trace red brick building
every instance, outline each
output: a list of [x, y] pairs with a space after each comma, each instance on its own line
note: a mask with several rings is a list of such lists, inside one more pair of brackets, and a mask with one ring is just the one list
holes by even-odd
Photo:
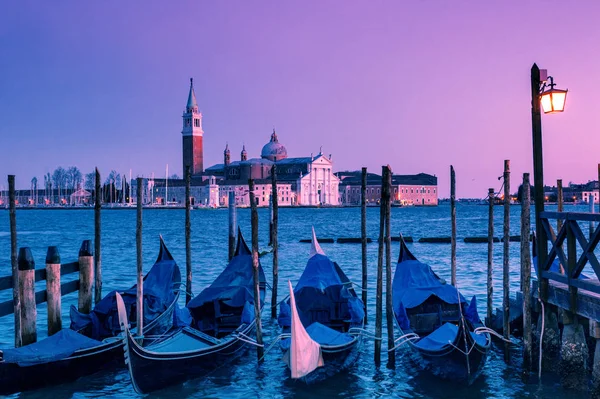
[[[403, 205], [438, 206], [438, 200], [437, 177], [424, 173], [420, 173], [415, 175], [392, 175], [392, 199], [395, 204]], [[340, 180], [339, 190], [340, 198], [340, 203], [344, 205], [359, 205], [361, 200], [361, 171], [355, 171], [353, 172], [338, 172], [336, 174]], [[368, 203], [375, 204], [379, 202], [381, 195], [381, 176], [373, 173], [367, 173], [367, 181], [366, 196]]]

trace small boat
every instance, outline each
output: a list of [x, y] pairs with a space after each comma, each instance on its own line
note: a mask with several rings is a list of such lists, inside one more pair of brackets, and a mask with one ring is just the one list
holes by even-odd
[[293, 291], [290, 284], [290, 301], [281, 303], [278, 320], [283, 332], [280, 345], [292, 379], [298, 379], [308, 384], [321, 381], [349, 367], [357, 361], [362, 341], [362, 335], [364, 324], [364, 304], [357, 296], [352, 284], [339, 265], [328, 258], [320, 247], [313, 228], [312, 247], [306, 267]]
[[470, 384], [480, 375], [485, 364], [491, 343], [489, 331], [481, 322], [477, 312], [475, 295], [469, 304], [456, 288], [437, 276], [430, 266], [419, 261], [409, 250], [401, 236], [399, 257], [393, 281], [393, 305], [395, 317], [401, 336], [396, 341], [399, 347], [406, 342], [413, 359], [419, 368], [426, 370], [437, 376], [442, 378]]
[[[120, 315], [120, 324], [123, 331], [123, 339], [125, 346], [125, 359], [134, 389], [139, 393], [148, 393], [193, 378], [205, 375], [239, 356], [246, 345], [255, 343], [250, 336], [255, 329], [254, 300], [254, 287], [252, 255], [239, 231], [235, 254], [224, 270], [211, 285], [190, 301], [187, 306], [192, 319], [191, 326], [176, 329], [163, 339], [145, 347], [141, 346], [131, 334], [127, 319]], [[259, 283], [261, 306], [264, 302], [266, 280], [262, 268], [259, 263]], [[125, 309], [124, 304], [120, 308], [122, 313]], [[122, 302], [117, 295], [118, 303]]]
[[[90, 315], [75, 314], [81, 323], [81, 332], [68, 328], [38, 342], [22, 347], [0, 351], [0, 396], [75, 380], [80, 377], [123, 364], [123, 343], [121, 338], [109, 335], [113, 330], [113, 316], [117, 317], [109, 305], [114, 303], [116, 312], [116, 290], [101, 300]], [[174, 308], [176, 304], [181, 277], [179, 269], [161, 238], [159, 255], [156, 262], [144, 279], [145, 307], [149, 317], [144, 329], [145, 333], [161, 334], [172, 327]], [[130, 303], [127, 318], [135, 317], [135, 305]], [[136, 286], [125, 292], [129, 303], [130, 292], [136, 292]], [[87, 336], [82, 332], [87, 332], [91, 335], [105, 337], [100, 339]]]

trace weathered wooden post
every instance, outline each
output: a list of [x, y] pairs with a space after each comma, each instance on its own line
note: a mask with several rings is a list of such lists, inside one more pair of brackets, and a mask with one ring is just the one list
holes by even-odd
[[382, 325], [383, 279], [384, 236], [385, 234], [385, 213], [386, 208], [384, 203], [383, 188], [386, 184], [387, 178], [387, 166], [382, 166], [382, 192], [380, 202], [380, 220], [378, 254], [377, 272], [376, 293], [376, 318], [375, 333], [376, 339], [374, 340], [375, 346], [374, 358], [376, 365], [380, 365], [381, 351]]
[[[577, 307], [577, 288], [569, 284], [569, 310], [563, 309], [562, 314], [563, 327], [562, 338], [562, 344], [560, 350], [559, 372], [561, 383], [565, 388], [578, 389], [583, 389], [587, 388], [587, 372], [588, 350], [583, 327], [578, 321], [578, 317], [576, 313]], [[577, 222], [566, 220], [567, 236], [567, 272], [569, 277], [573, 276], [575, 270], [577, 266], [577, 240], [571, 224]]]
[[[142, 205], [141, 201], [137, 201], [137, 205], [136, 236], [136, 247], [137, 269], [137, 282], [136, 305], [137, 320], [136, 321], [138, 338], [143, 337], [143, 270], [142, 247], [142, 233], [143, 229], [142, 210]], [[142, 177], [137, 177], [137, 184], [138, 188], [142, 186], [143, 182]]]
[[529, 373], [532, 368], [532, 328], [531, 301], [531, 271], [530, 234], [530, 186], [529, 173], [523, 173], [523, 182], [521, 196], [521, 239], [520, 243], [521, 273], [521, 287], [523, 298], [523, 342], [524, 346], [523, 353], [523, 365], [524, 373]]
[[90, 240], [84, 240], [80, 248], [79, 255], [79, 279], [80, 285], [79, 285], [78, 308], [79, 312], [89, 314], [92, 308], [92, 291], [94, 280], [94, 257], [92, 251]]
[[276, 179], [276, 165], [273, 165], [272, 170], [272, 229], [271, 242], [273, 250], [273, 276], [272, 289], [271, 312], [271, 318], [277, 318], [278, 281], [278, 193]]
[[[593, 214], [594, 213], [595, 213], [594, 199], [593, 190], [591, 194], [588, 198], [589, 212]], [[595, 229], [594, 225], [595, 227], [594, 221], [590, 221], [589, 224], [589, 234], [590, 240], [592, 239], [593, 233]]]
[[367, 286], [368, 288], [367, 280], [368, 276], [367, 259], [367, 242], [366, 221], [367, 217], [366, 212], [366, 197], [367, 175], [367, 167], [362, 167], [361, 192], [361, 239], [362, 261], [362, 299], [364, 306], [365, 319], [364, 320], [367, 324]]
[[[510, 336], [510, 325], [509, 321], [510, 303], [509, 257], [510, 225], [510, 160], [504, 160], [504, 173], [503, 177], [504, 183], [504, 219], [503, 230], [504, 234], [503, 251], [503, 329], [504, 337], [507, 341]], [[505, 349], [504, 351], [505, 361], [509, 361], [509, 344], [505, 341]]]
[[389, 351], [391, 349], [395, 346], [394, 333], [395, 318], [394, 315], [392, 299], [392, 283], [393, 277], [391, 265], [391, 198], [392, 172], [390, 166], [386, 165], [385, 184], [382, 190], [382, 196], [384, 200], [385, 208], [385, 252], [386, 274], [386, 317], [388, 341], [388, 367], [394, 367], [395, 363], [395, 351]]
[[11, 245], [11, 265], [12, 273], [13, 295], [14, 324], [15, 332], [15, 347], [22, 347], [21, 313], [21, 308], [19, 290], [19, 276], [18, 267], [17, 244], [16, 215], [15, 184], [15, 175], [8, 175], [9, 197], [9, 210]]
[[453, 167], [451, 164], [450, 169], [450, 175], [451, 189], [450, 198], [451, 220], [451, 284], [456, 287], [456, 232], [457, 234], [456, 218], [455, 177], [455, 172]]
[[595, 338], [595, 348], [593, 360], [592, 377], [591, 398], [600, 398], [600, 323], [592, 320], [590, 320], [590, 337]]
[[236, 231], [236, 215], [235, 192], [231, 190], [228, 195], [229, 224], [228, 247], [228, 259], [231, 260], [235, 253]]
[[191, 198], [190, 200], [191, 192], [191, 179], [190, 166], [188, 165], [185, 172], [186, 185], [185, 194], [186, 192], [185, 209], [185, 233], [186, 255], [186, 298], [185, 302], [186, 304], [192, 299], [192, 269], [191, 246]]
[[269, 237], [268, 246], [272, 246], [273, 228], [273, 197], [272, 194], [269, 198]]
[[488, 195], [488, 200], [489, 204], [488, 209], [488, 239], [487, 274], [487, 317], [486, 319], [488, 327], [492, 327], [493, 317], [493, 249], [494, 227], [494, 208], [495, 194], [493, 188], [489, 188]]
[[[564, 210], [564, 203], [563, 190], [562, 179], [558, 179], [557, 182], [557, 211], [559, 212], [563, 212]], [[563, 220], [559, 218], [558, 220], [557, 218], [557, 235], [563, 225]], [[562, 262], [559, 266], [560, 272], [561, 274], [565, 274], [564, 265], [563, 267]]]
[[248, 180], [249, 192], [249, 196], [251, 204], [252, 256], [253, 271], [254, 291], [254, 311], [256, 322], [256, 330], [257, 352], [258, 361], [262, 362], [264, 351], [262, 335], [262, 327], [260, 307], [260, 286], [258, 248], [258, 216], [257, 207], [254, 190], [254, 181], [250, 179]]
[[18, 256], [19, 290], [21, 310], [21, 334], [23, 346], [37, 342], [36, 320], [37, 314], [35, 295], [35, 263], [31, 251], [29, 247], [20, 247]]
[[95, 246], [94, 250], [95, 256], [95, 263], [94, 267], [95, 275], [95, 303], [98, 303], [102, 298], [102, 286], [101, 251], [101, 201], [102, 197], [101, 192], [101, 176], [97, 167], [95, 170], [95, 204], [94, 209], [95, 231], [95, 235], [94, 242]]
[[46, 260], [46, 284], [48, 317], [48, 337], [58, 332], [62, 329], [61, 309], [61, 264], [60, 255], [57, 246], [50, 246], [47, 251]]

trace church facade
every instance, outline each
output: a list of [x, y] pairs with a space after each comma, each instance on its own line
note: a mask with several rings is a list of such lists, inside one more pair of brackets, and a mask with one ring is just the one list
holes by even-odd
[[[231, 161], [231, 153], [228, 145], [225, 146], [223, 163], [211, 166], [205, 170], [205, 175], [217, 176], [223, 179], [218, 183], [222, 187], [221, 202], [227, 201], [227, 196], [231, 186], [237, 187], [237, 192], [242, 192], [241, 187], [247, 187], [247, 179], [254, 179], [257, 184], [271, 181], [271, 175], [274, 164], [276, 168], [276, 178], [278, 185], [278, 191], [282, 193], [279, 197], [279, 204], [284, 205], [318, 206], [325, 205], [335, 206], [339, 204], [339, 180], [333, 173], [333, 163], [331, 159], [320, 152], [317, 156], [290, 158], [284, 145], [279, 142], [277, 133], [273, 130], [269, 142], [263, 146], [260, 158], [249, 158], [243, 146], [239, 161]], [[265, 200], [267, 205], [269, 195], [267, 195]]]

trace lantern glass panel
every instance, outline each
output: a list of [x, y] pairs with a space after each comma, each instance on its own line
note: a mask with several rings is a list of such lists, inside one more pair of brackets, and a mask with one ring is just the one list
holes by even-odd
[[557, 91], [552, 94], [552, 104], [553, 112], [560, 112], [564, 111], [565, 104], [566, 100], [566, 96], [567, 92], [565, 91]]
[[552, 106], [552, 94], [549, 92], [547, 92], [542, 94], [541, 99], [541, 103], [544, 113], [549, 113], [553, 111]]

